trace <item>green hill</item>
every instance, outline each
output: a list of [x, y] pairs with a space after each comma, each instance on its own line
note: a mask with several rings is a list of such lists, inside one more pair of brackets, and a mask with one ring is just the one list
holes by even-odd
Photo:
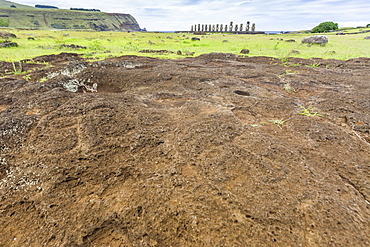
[[[14, 3], [8, 1], [0, 0], [0, 26], [8, 27], [21, 28], [48, 29], [92, 29], [98, 31], [139, 31], [140, 27], [134, 17], [129, 14], [106, 13], [102, 12], [82, 11], [58, 9], [41, 9]], [[15, 8], [9, 6], [12, 5], [18, 6]]]
[[10, 1], [0, 0], [0, 8], [8, 8], [12, 6], [16, 6], [16, 8], [23, 8], [30, 9], [34, 9], [34, 7], [26, 5], [24, 5], [16, 3]]

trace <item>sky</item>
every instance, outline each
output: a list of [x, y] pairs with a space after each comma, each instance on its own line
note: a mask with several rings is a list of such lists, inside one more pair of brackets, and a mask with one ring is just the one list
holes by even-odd
[[93, 0], [66, 0], [62, 2], [55, 0], [13, 0], [13, 2], [34, 6], [36, 4], [52, 5], [64, 9], [69, 9], [70, 7], [99, 9], [104, 12], [113, 13], [120, 13], [131, 14], [137, 21], [141, 28], [145, 28], [149, 31], [190, 31], [192, 25], [199, 24], [229, 24], [231, 20], [236, 24], [244, 24], [248, 21], [256, 24], [256, 31], [286, 31], [309, 30], [321, 23], [327, 21], [332, 21], [339, 24], [339, 27], [351, 27], [364, 26], [370, 23], [370, 0], [355, 0], [351, 1], [333, 0], [214, 0], [112, 0], [101, 1]]

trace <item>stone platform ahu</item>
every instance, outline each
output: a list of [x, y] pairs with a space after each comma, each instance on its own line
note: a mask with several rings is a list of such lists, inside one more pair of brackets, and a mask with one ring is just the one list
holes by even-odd
[[248, 21], [244, 27], [244, 24], [235, 24], [231, 21], [228, 26], [226, 23], [225, 25], [221, 24], [200, 24], [192, 25], [191, 27], [191, 31], [189, 32], [218, 32], [216, 33], [223, 32], [241, 34], [250, 34], [265, 33], [263, 32], [257, 32], [255, 31], [256, 27], [255, 23], [251, 23]]

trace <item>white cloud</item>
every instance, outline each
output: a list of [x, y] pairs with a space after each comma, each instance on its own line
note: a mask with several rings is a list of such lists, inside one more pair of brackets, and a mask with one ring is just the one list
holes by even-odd
[[340, 26], [354, 26], [365, 25], [370, 23], [370, 18], [368, 14], [370, 7], [370, 1], [366, 0], [342, 1], [344, 0], [244, 0], [194, 0], [138, 0], [134, 1], [122, 0], [101, 1], [89, 0], [69, 0], [61, 2], [54, 0], [20, 0], [15, 2], [31, 5], [40, 4], [54, 5], [63, 8], [75, 7], [96, 8], [106, 12], [124, 13], [128, 13], [134, 16], [142, 27], [146, 27], [150, 31], [163, 31], [190, 30], [191, 25], [198, 24], [226, 24], [233, 20], [236, 23], [245, 23], [249, 21], [256, 23], [257, 30], [275, 30], [280, 31], [309, 29], [325, 21], [333, 21], [339, 23]]

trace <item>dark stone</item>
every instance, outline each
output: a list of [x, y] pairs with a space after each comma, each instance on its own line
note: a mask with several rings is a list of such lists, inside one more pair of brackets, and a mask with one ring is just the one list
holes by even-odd
[[192, 37], [191, 40], [194, 41], [200, 41], [200, 38], [194, 37]]
[[28, 40], [34, 40], [36, 39], [32, 37], [28, 37]]
[[0, 43], [0, 48], [12, 47], [16, 47], [19, 45], [17, 43], [13, 42], [3, 42], [5, 43]]
[[367, 36], [363, 39], [370, 40], [370, 36]]
[[250, 93], [248, 92], [237, 90], [235, 91], [234, 92], [234, 93], [242, 96], [250, 96]]
[[177, 53], [177, 55], [182, 55], [182, 54], [181, 50], [178, 50]]
[[245, 54], [249, 54], [250, 52], [250, 50], [246, 49], [242, 49], [240, 52], [240, 53]]
[[287, 42], [297, 42], [293, 39], [288, 39], [290, 40], [284, 40]]

